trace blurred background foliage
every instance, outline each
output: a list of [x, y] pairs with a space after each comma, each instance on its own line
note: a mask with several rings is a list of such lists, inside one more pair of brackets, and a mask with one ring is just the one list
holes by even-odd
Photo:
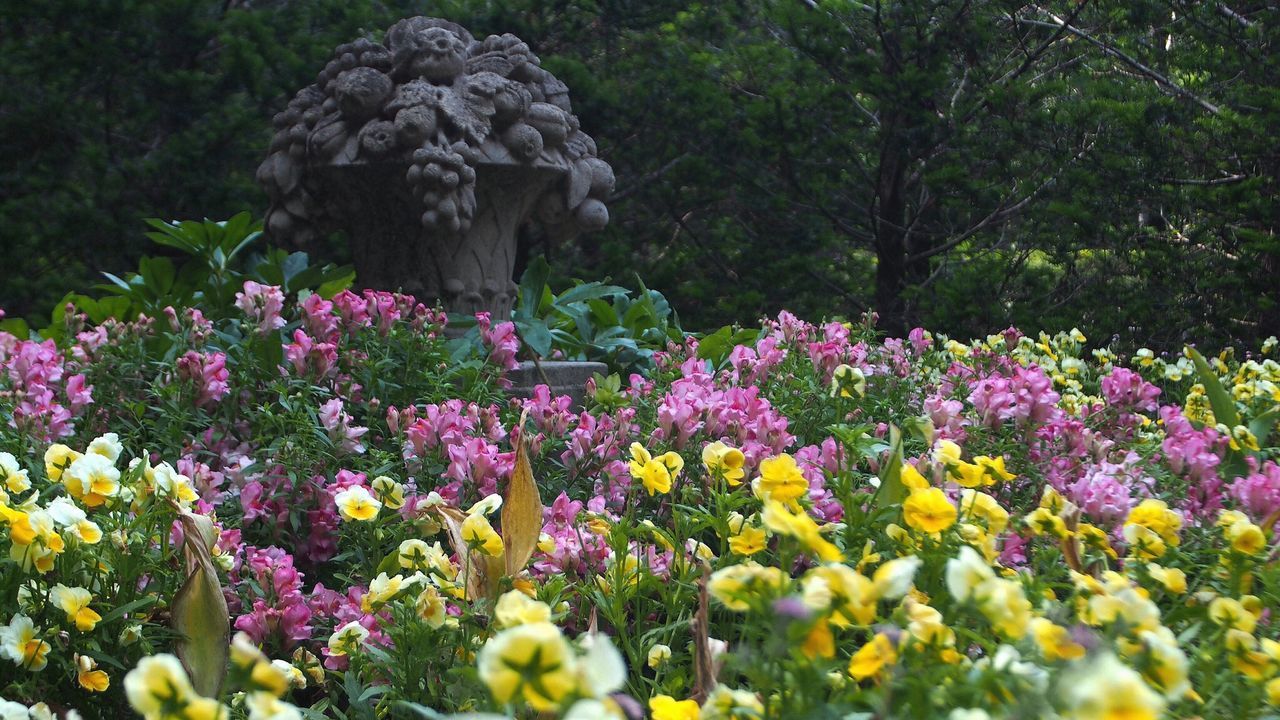
[[[68, 290], [85, 290], [155, 254], [142, 219], [225, 218], [266, 205], [252, 177], [270, 139], [270, 119], [325, 63], [335, 45], [365, 34], [376, 38], [400, 17], [424, 13], [456, 20], [478, 36], [509, 31], [525, 40], [570, 88], [575, 111], [619, 176], [607, 231], [555, 246], [530, 232], [528, 251], [549, 261], [555, 286], [570, 278], [631, 283], [637, 274], [669, 299], [686, 329], [710, 328], [787, 308], [809, 318], [879, 311], [883, 328], [894, 333], [917, 323], [963, 337], [1015, 324], [1027, 331], [1079, 327], [1097, 341], [1158, 348], [1257, 341], [1280, 330], [1277, 178], [1280, 173], [1280, 8], [1264, 2], [1176, 0], [1079, 0], [1075, 2], [742, 0], [730, 3], [621, 0], [378, 2], [371, 0], [54, 0], [34, 3], [3, 0], [0, 15], [0, 251], [0, 305], [12, 316], [43, 317]], [[319, 262], [345, 263], [345, 245], [338, 240], [306, 250]]]

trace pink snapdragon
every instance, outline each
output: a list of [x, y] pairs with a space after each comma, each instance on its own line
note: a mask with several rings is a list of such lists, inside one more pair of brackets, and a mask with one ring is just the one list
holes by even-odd
[[1060, 396], [1052, 387], [1052, 381], [1039, 366], [1033, 365], [1029, 367], [1016, 367], [1008, 374], [994, 372], [978, 380], [973, 386], [968, 399], [981, 417], [981, 422], [991, 428], [997, 428], [1004, 423], [1012, 421], [1016, 426], [1033, 428], [1047, 423], [1062, 412], [1056, 407]]
[[1249, 516], [1259, 522], [1280, 512], [1280, 466], [1268, 459], [1258, 469], [1255, 462], [1252, 473], [1236, 479], [1229, 488], [1230, 495]]
[[236, 618], [234, 624], [237, 629], [247, 633], [258, 644], [270, 641], [277, 642], [286, 650], [298, 643], [311, 640], [312, 631], [311, 622], [313, 614], [302, 592], [302, 574], [294, 567], [292, 555], [276, 547], [259, 548], [245, 547], [243, 562], [233, 579], [252, 594], [256, 591], [245, 580], [252, 578], [263, 594], [252, 600], [250, 610]]
[[339, 332], [339, 320], [334, 311], [335, 307], [334, 302], [327, 300], [312, 292], [301, 305], [302, 323], [308, 333], [327, 342], [333, 342]]
[[1082, 509], [1084, 513], [1096, 522], [1112, 526], [1122, 521], [1141, 498], [1149, 496], [1155, 479], [1145, 474], [1137, 454], [1129, 451], [1119, 462], [1102, 461], [1088, 467], [1082, 477], [1067, 488], [1067, 497]]
[[203, 407], [210, 407], [215, 405], [229, 393], [229, 372], [226, 367], [226, 355], [220, 352], [206, 353], [199, 353], [195, 351], [188, 351], [176, 361], [177, 375], [183, 379], [194, 383], [197, 390], [196, 405]]
[[476, 319], [480, 332], [480, 337], [484, 346], [489, 349], [488, 361], [506, 371], [514, 370], [519, 367], [516, 357], [520, 348], [520, 341], [516, 335], [514, 323], [506, 321], [494, 325], [488, 312], [476, 313]]
[[5, 356], [3, 367], [11, 382], [16, 399], [10, 423], [45, 443], [74, 433], [73, 419], [84, 407], [93, 402], [92, 387], [88, 386], [84, 376], [78, 374], [67, 377], [64, 366], [65, 359], [52, 339], [39, 342], [26, 340], [15, 342]]
[[338, 448], [345, 452], [360, 454], [365, 452], [365, 446], [359, 441], [368, 431], [367, 427], [353, 425], [351, 415], [345, 411], [343, 401], [339, 398], [335, 398], [328, 401], [321, 406], [319, 412], [319, 417], [321, 424], [325, 429]]
[[236, 292], [235, 303], [258, 328], [259, 333], [265, 333], [282, 328], [286, 323], [282, 316], [285, 297], [278, 286], [264, 285], [251, 280], [245, 280], [242, 292]]
[[1157, 409], [1157, 400], [1161, 392], [1160, 388], [1146, 381], [1135, 372], [1126, 368], [1117, 368], [1101, 380], [1101, 391], [1108, 404], [1119, 409], [1143, 412], [1149, 412]]
[[285, 345], [283, 349], [285, 359], [291, 364], [298, 377], [308, 377], [316, 379], [323, 379], [336, 373], [338, 358], [337, 346], [330, 342], [317, 341], [301, 329], [294, 331], [293, 342]]

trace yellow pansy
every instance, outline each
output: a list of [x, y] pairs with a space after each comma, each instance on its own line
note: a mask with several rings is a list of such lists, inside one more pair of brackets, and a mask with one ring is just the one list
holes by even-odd
[[506, 704], [522, 699], [537, 711], [544, 712], [556, 709], [561, 701], [577, 688], [576, 659], [571, 648], [557, 627], [549, 622], [519, 625], [502, 631], [489, 640], [481, 650], [478, 660], [479, 675], [499, 704]]
[[227, 709], [217, 701], [199, 696], [194, 692], [186, 673], [178, 659], [167, 653], [142, 658], [136, 667], [125, 676], [124, 682], [126, 694], [130, 704], [138, 713], [149, 719], [167, 717], [181, 717], [185, 720], [221, 720], [227, 717]]
[[932, 455], [933, 462], [945, 466], [950, 466], [961, 462], [961, 456], [962, 452], [960, 446], [952, 440], [942, 439], [936, 443]]
[[485, 516], [479, 513], [468, 515], [461, 525], [461, 537], [469, 546], [491, 557], [498, 557], [504, 555], [504, 545], [501, 537], [493, 528]]
[[884, 633], [877, 633], [872, 639], [853, 654], [848, 665], [848, 673], [858, 681], [877, 676], [887, 667], [897, 662], [897, 652], [891, 640]]
[[373, 492], [386, 508], [394, 510], [401, 508], [404, 504], [405, 500], [404, 496], [405, 492], [404, 486], [387, 476], [379, 476], [374, 478], [371, 484]]
[[93, 658], [84, 655], [74, 654], [73, 659], [77, 669], [77, 683], [83, 688], [91, 692], [103, 692], [107, 690], [110, 683], [110, 679], [106, 672], [98, 669], [96, 662]]
[[82, 455], [64, 444], [54, 444], [45, 450], [44, 459], [46, 475], [51, 482], [60, 482], [63, 471]]
[[843, 555], [837, 546], [822, 537], [821, 530], [814, 520], [805, 512], [792, 513], [782, 503], [775, 500], [766, 500], [761, 520], [767, 528], [775, 533], [796, 538], [808, 550], [825, 562], [839, 561], [843, 560]]
[[768, 534], [764, 528], [743, 524], [739, 532], [729, 538], [728, 543], [732, 552], [745, 556], [749, 556], [761, 551], [766, 547]]
[[1217, 597], [1210, 603], [1208, 613], [1211, 620], [1220, 625], [1246, 633], [1252, 633], [1256, 626], [1257, 618], [1245, 608], [1240, 601], [1226, 597]]
[[73, 498], [87, 507], [91, 508], [103, 505], [108, 498], [118, 495], [120, 491], [120, 472], [107, 457], [95, 453], [80, 456], [73, 461], [60, 476], [64, 486]]
[[655, 669], [665, 664], [672, 657], [672, 650], [668, 645], [662, 644], [655, 644], [649, 650], [646, 658], [646, 662], [649, 667]]
[[640, 443], [632, 443], [630, 449], [632, 457], [629, 466], [630, 475], [641, 482], [651, 496], [655, 494], [664, 494], [670, 492], [672, 481], [684, 467], [684, 460], [678, 453], [668, 452], [654, 458]]
[[744, 467], [745, 457], [741, 450], [731, 447], [720, 441], [716, 441], [705, 446], [702, 452], [702, 462], [709, 473], [719, 473], [727, 482], [731, 486], [740, 485], [745, 473]]
[[713, 572], [707, 585], [710, 595], [731, 611], [745, 611], [750, 609], [752, 601], [759, 599], [774, 599], [778, 594], [780, 589], [787, 585], [790, 578], [781, 569], [752, 562], [729, 566]]
[[1157, 720], [1164, 715], [1164, 699], [1147, 685], [1136, 671], [1118, 661], [1113, 655], [1105, 654], [1085, 662], [1061, 685], [1069, 716], [1075, 720]]
[[0, 654], [25, 669], [35, 672], [45, 669], [47, 663], [47, 655], [51, 649], [50, 644], [38, 637], [39, 633], [30, 618], [22, 614], [15, 614], [7, 626], [0, 626]]
[[999, 503], [995, 498], [990, 495], [970, 489], [961, 490], [961, 497], [959, 507], [960, 512], [968, 517], [982, 520], [991, 534], [997, 535], [1003, 532], [1008, 526], [1009, 514]]
[[854, 624], [868, 625], [875, 619], [877, 597], [875, 587], [871, 580], [849, 567], [839, 563], [830, 563], [809, 569], [801, 581], [802, 599], [806, 606], [816, 612], [828, 612], [830, 622], [841, 628]]
[[330, 637], [327, 643], [327, 647], [330, 655], [345, 655], [358, 652], [369, 635], [369, 630], [357, 621], [351, 621], [335, 631]]
[[673, 697], [666, 695], [657, 695], [649, 699], [648, 704], [651, 714], [652, 720], [699, 720], [701, 713], [698, 703], [691, 699], [677, 701]]
[[527, 595], [516, 590], [512, 590], [502, 595], [494, 606], [494, 617], [499, 628], [507, 628], [525, 624], [549, 622], [551, 618], [551, 607], [545, 603], [531, 598]]
[[1267, 548], [1266, 539], [1261, 527], [1247, 520], [1234, 523], [1225, 529], [1224, 534], [1233, 551], [1248, 555], [1259, 554]]
[[363, 485], [354, 485], [337, 493], [333, 498], [341, 517], [346, 520], [361, 521], [370, 521], [376, 518], [382, 505]]
[[1162, 585], [1166, 591], [1175, 594], [1184, 594], [1187, 589], [1187, 584], [1185, 572], [1175, 568], [1166, 568], [1154, 563], [1147, 564], [1147, 571], [1151, 578]]
[[1163, 537], [1145, 525], [1133, 524], [1125, 524], [1122, 533], [1129, 546], [1130, 555], [1140, 559], [1152, 559], [1160, 557], [1166, 552], [1167, 548]]
[[930, 483], [919, 471], [913, 464], [904, 462], [901, 467], [900, 474], [900, 479], [904, 487], [910, 490], [920, 490], [930, 487]]
[[30, 489], [31, 485], [27, 469], [21, 468], [15, 456], [7, 452], [0, 452], [0, 492], [6, 491], [10, 493], [23, 493]]
[[819, 618], [814, 624], [801, 645], [801, 651], [808, 659], [832, 659], [835, 655], [835, 641], [829, 622], [824, 618]]
[[948, 473], [960, 486], [967, 488], [973, 488], [992, 483], [988, 481], [986, 470], [981, 466], [963, 462], [957, 462], [949, 466]]
[[845, 364], [841, 364], [834, 368], [830, 396], [852, 397], [855, 393], [859, 398], [865, 396], [867, 383], [865, 375], [861, 369]]
[[1176, 546], [1180, 543], [1178, 534], [1182, 525], [1182, 516], [1175, 511], [1169, 509], [1167, 503], [1161, 500], [1148, 498], [1144, 500], [1130, 511], [1125, 521], [1125, 525], [1141, 525], [1158, 534], [1164, 542], [1171, 546]]
[[785, 503], [791, 503], [808, 494], [809, 484], [792, 456], [786, 453], [763, 460], [760, 464], [760, 477], [754, 481], [753, 488], [758, 497]]
[[1084, 656], [1085, 648], [1072, 639], [1067, 629], [1043, 617], [1036, 617], [1029, 622], [1029, 629], [1033, 638], [1043, 657], [1048, 661], [1071, 660], [1076, 660]]
[[65, 612], [69, 621], [74, 622], [77, 628], [83, 632], [91, 631], [101, 619], [100, 615], [88, 607], [93, 598], [87, 589], [56, 584], [52, 589], [50, 598], [54, 604]]
[[957, 517], [957, 509], [947, 498], [944, 492], [936, 487], [913, 492], [903, 503], [902, 507], [904, 520], [909, 527], [922, 532], [931, 533], [939, 533], [955, 524]]
[[361, 610], [366, 613], [375, 613], [379, 611], [401, 591], [405, 584], [404, 577], [400, 575], [389, 575], [384, 571], [370, 581], [367, 590], [361, 600]]
[[439, 628], [443, 626], [448, 618], [446, 602], [434, 586], [427, 585], [421, 592], [415, 600], [415, 610], [419, 618], [432, 628]]
[[1006, 482], [1014, 479], [1017, 477], [1006, 470], [1003, 456], [990, 457], [988, 456], [979, 456], [974, 458], [974, 463], [983, 469], [987, 475], [991, 480], [983, 484], [992, 484], [995, 482]]
[[1070, 534], [1062, 518], [1046, 507], [1040, 507], [1025, 516], [1023, 520], [1028, 529], [1037, 535], [1050, 535], [1059, 539], [1066, 539]]

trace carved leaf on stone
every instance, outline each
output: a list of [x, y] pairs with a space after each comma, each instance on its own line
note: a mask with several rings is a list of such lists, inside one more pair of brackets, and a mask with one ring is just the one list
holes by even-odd
[[401, 110], [412, 107], [425, 106], [435, 107], [434, 102], [438, 87], [422, 80], [414, 80], [405, 83], [396, 89], [394, 96], [387, 104], [386, 109], [389, 113], [396, 113]]
[[479, 144], [487, 137], [489, 130], [488, 118], [493, 112], [492, 101], [488, 101], [487, 110], [483, 102], [472, 102], [470, 98], [462, 98], [450, 88], [438, 88], [443, 92], [437, 93], [436, 100], [438, 109], [447, 122], [457, 129], [469, 143]]
[[516, 66], [502, 52], [491, 52], [470, 58], [467, 62], [467, 71], [472, 73], [479, 72], [490, 72], [506, 78]]

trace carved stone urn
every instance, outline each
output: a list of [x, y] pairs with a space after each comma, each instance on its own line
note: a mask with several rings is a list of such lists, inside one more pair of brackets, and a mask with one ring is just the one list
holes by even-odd
[[265, 227], [273, 240], [300, 247], [320, 234], [342, 232], [350, 243], [358, 281], [363, 287], [410, 292], [427, 302], [439, 301], [447, 311], [469, 314], [487, 310], [497, 321], [509, 317], [515, 295], [513, 278], [517, 232], [527, 222], [539, 221], [553, 238], [602, 229], [609, 221], [604, 199], [612, 192], [615, 175], [570, 111], [567, 87], [544, 69], [525, 43], [509, 33], [477, 41], [457, 23], [417, 16], [392, 25], [381, 44], [365, 38], [339, 47], [314, 84], [302, 89], [273, 121], [277, 132], [257, 176], [270, 198]]

